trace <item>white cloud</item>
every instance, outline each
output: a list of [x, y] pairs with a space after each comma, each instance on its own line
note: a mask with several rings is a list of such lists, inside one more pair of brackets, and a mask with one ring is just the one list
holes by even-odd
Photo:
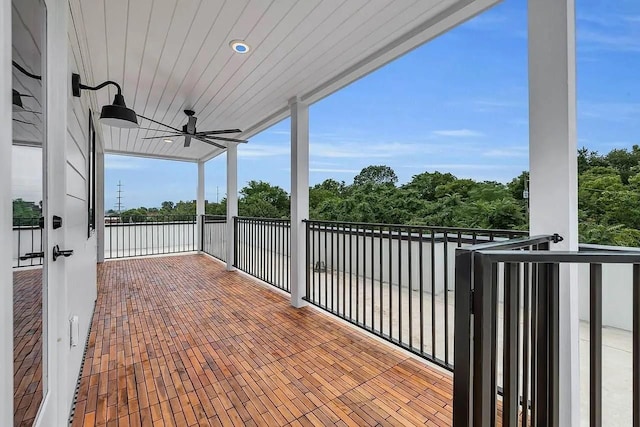
[[141, 159], [132, 157], [116, 156], [110, 155], [105, 157], [105, 164], [104, 166], [106, 170], [138, 170], [146, 168], [146, 166]]
[[528, 153], [528, 147], [524, 146], [519, 146], [515, 147], [508, 147], [493, 149], [484, 152], [482, 155], [488, 157], [523, 157], [521, 158], [527, 157]]
[[289, 155], [291, 149], [287, 146], [279, 145], [257, 145], [249, 144], [246, 146], [240, 147], [238, 150], [238, 157], [243, 158], [258, 158]]
[[363, 142], [356, 143], [334, 143], [330, 144], [324, 143], [311, 143], [310, 148], [310, 154], [314, 157], [319, 157], [339, 159], [362, 159], [362, 160], [378, 158], [389, 158], [420, 153], [429, 153], [434, 151], [434, 144], [421, 143], [375, 142]]
[[608, 102], [601, 103], [599, 102], [578, 102], [578, 114], [583, 117], [606, 120], [615, 122], [628, 121], [636, 121], [638, 116], [640, 113], [640, 103]]
[[343, 173], [348, 174], [361, 172], [359, 170], [355, 169], [351, 169], [329, 168], [310, 168], [309, 170], [310, 172], [325, 173]]
[[436, 136], [457, 137], [480, 137], [484, 136], [484, 133], [475, 130], [465, 129], [458, 129], [454, 130], [436, 130], [431, 133]]
[[35, 202], [42, 200], [42, 149], [38, 148], [17, 146], [12, 146], [12, 163], [14, 166], [12, 169], [12, 179], [11, 183], [12, 189], [12, 197]]
[[484, 170], [503, 169], [507, 169], [512, 167], [512, 165], [494, 164], [469, 164], [444, 163], [442, 164], [435, 164], [413, 165], [409, 165], [403, 166], [407, 168], [430, 170], [440, 170], [446, 172], [452, 170]]

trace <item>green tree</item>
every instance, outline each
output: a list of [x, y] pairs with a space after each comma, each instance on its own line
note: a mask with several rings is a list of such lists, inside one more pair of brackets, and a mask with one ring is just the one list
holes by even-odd
[[353, 186], [360, 186], [368, 184], [381, 185], [385, 184], [390, 185], [395, 185], [398, 180], [397, 176], [392, 168], [382, 165], [372, 165], [362, 169], [360, 173], [354, 177]]

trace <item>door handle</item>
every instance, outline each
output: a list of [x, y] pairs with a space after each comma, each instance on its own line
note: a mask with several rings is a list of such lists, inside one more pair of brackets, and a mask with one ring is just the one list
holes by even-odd
[[29, 252], [31, 253], [27, 253], [24, 255], [19, 257], [20, 260], [26, 260], [36, 258], [43, 258], [44, 256], [44, 252]]
[[58, 245], [53, 246], [53, 261], [56, 261], [58, 257], [62, 256], [67, 257], [73, 255], [73, 250], [60, 250]]

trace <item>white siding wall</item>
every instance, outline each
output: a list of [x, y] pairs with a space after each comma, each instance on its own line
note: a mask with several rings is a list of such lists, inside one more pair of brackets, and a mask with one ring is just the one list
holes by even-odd
[[[61, 411], [68, 414], [71, 408], [77, 378], [80, 371], [82, 357], [97, 295], [96, 276], [96, 233], [87, 238], [88, 216], [88, 206], [87, 195], [89, 182], [88, 173], [89, 145], [88, 146], [89, 110], [91, 106], [90, 93], [84, 92], [81, 98], [72, 97], [70, 86], [67, 102], [67, 114], [65, 206], [65, 215], [63, 227], [65, 235], [65, 249], [74, 249], [74, 255], [63, 260], [66, 266], [66, 319], [78, 314], [80, 325], [80, 344], [76, 347], [71, 347], [69, 333], [64, 338], [67, 342], [62, 348], [67, 353], [58, 355], [60, 363], [66, 363], [66, 376], [62, 378], [59, 390], [63, 390], [64, 395], [60, 397]], [[68, 35], [69, 39], [68, 56], [69, 80], [72, 72], [78, 73], [85, 79], [87, 74], [80, 56], [73, 19], [69, 19]], [[100, 131], [99, 124], [95, 123], [97, 134], [99, 145]]]

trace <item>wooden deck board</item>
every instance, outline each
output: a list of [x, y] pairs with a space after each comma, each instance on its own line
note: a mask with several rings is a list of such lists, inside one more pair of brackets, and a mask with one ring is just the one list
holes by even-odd
[[30, 426], [34, 420], [42, 400], [42, 268], [33, 268], [35, 269], [13, 270], [13, 285], [14, 369], [14, 426]]
[[83, 367], [73, 426], [114, 425], [146, 426], [241, 425], [303, 425], [410, 425], [451, 423], [452, 380], [450, 375], [414, 359], [310, 308], [294, 309], [283, 296], [237, 272], [226, 272], [221, 264], [204, 255], [179, 256], [111, 261], [98, 266], [98, 298], [85, 362]]

